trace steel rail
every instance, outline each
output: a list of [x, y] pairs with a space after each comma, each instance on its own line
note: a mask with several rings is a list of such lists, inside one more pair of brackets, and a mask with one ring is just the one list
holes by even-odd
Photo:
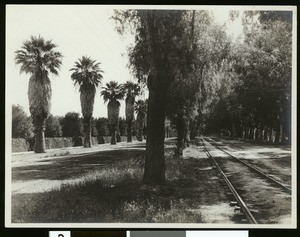
[[216, 161], [211, 155], [207, 149], [203, 141], [202, 141], [204, 148], [204, 150], [208, 157], [211, 158], [218, 170], [220, 174], [221, 174], [227, 185], [230, 189], [234, 196], [236, 200], [239, 204], [243, 212], [244, 213], [251, 224], [258, 224], [256, 220], [247, 206], [238, 193], [230, 181], [227, 177], [225, 173], [224, 173], [219, 165]]
[[[216, 145], [214, 145], [210, 143], [210, 144], [214, 146], [218, 149], [222, 151], [231, 157], [240, 162], [246, 166], [259, 174], [264, 177], [270, 180], [274, 183], [280, 187], [286, 192], [291, 195], [292, 191], [291, 188], [284, 184], [276, 180], [270, 176], [266, 174], [260, 170], [252, 166], [246, 162], [242, 160], [241, 159], [234, 156], [228, 152]], [[205, 138], [203, 139], [207, 140], [209, 139]]]

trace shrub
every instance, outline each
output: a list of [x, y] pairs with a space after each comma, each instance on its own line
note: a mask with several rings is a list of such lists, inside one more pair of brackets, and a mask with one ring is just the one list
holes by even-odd
[[81, 121], [79, 113], [73, 112], [68, 112], [64, 117], [61, 122], [62, 130], [62, 136], [65, 137], [81, 137], [82, 135], [83, 128], [82, 127], [82, 121]]
[[46, 123], [45, 136], [48, 137], [61, 137], [62, 135], [62, 131], [59, 119], [59, 118], [60, 117], [51, 115], [47, 118]]
[[23, 108], [19, 105], [12, 105], [12, 137], [15, 138], [28, 138], [33, 136], [33, 126], [30, 117], [27, 116]]

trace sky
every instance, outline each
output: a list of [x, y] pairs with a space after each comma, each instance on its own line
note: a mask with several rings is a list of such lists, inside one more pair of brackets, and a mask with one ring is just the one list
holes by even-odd
[[[30, 75], [24, 73], [20, 74], [20, 66], [15, 64], [14, 60], [15, 56], [15, 51], [21, 48], [23, 42], [33, 36], [40, 36], [47, 40], [51, 39], [57, 46], [56, 50], [63, 54], [62, 63], [58, 76], [50, 76], [52, 87], [51, 113], [54, 115], [63, 116], [68, 112], [76, 112], [81, 113], [79, 94], [78, 87], [75, 87], [71, 79], [71, 74], [70, 70], [76, 61], [83, 56], [88, 56], [96, 60], [101, 63], [100, 67], [104, 71], [102, 83], [97, 91], [95, 100], [93, 117], [107, 117], [107, 106], [100, 95], [101, 87], [106, 83], [112, 80], [122, 83], [128, 80], [135, 81], [126, 65], [128, 64], [127, 47], [133, 43], [133, 36], [127, 35], [125, 38], [120, 36], [115, 29], [115, 23], [111, 18], [115, 6], [85, 5], [8, 5], [6, 9], [6, 82], [7, 87], [6, 98], [9, 102], [8, 107], [12, 104], [20, 104], [29, 116], [29, 110], [27, 94], [28, 86]], [[224, 24], [228, 17], [228, 10], [220, 9], [214, 9], [215, 19], [220, 24]], [[241, 24], [237, 19], [228, 29], [228, 34], [240, 33], [242, 28]], [[125, 117], [125, 102], [121, 102], [120, 116]]]

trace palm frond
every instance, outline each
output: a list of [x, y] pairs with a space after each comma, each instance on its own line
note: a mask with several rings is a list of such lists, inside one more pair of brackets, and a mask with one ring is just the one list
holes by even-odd
[[124, 91], [122, 89], [122, 85], [120, 85], [115, 81], [110, 81], [108, 84], [107, 82], [105, 87], [102, 87], [101, 96], [102, 94], [105, 104], [107, 101], [111, 101], [116, 102], [123, 99], [124, 95]]
[[147, 101], [142, 100], [138, 100], [135, 105], [135, 110], [137, 113], [140, 112], [146, 113], [147, 111]]
[[26, 40], [21, 47], [21, 49], [15, 51], [16, 55], [15, 59], [15, 63], [21, 65], [20, 72], [23, 72], [32, 74], [37, 73], [48, 74], [49, 72], [55, 75], [58, 75], [58, 70], [62, 62], [61, 59], [63, 55], [59, 52], [54, 51], [54, 48], [57, 47], [51, 40], [46, 41], [41, 37], [30, 36], [30, 40]]
[[122, 89], [125, 95], [126, 93], [127, 97], [134, 97], [138, 96], [141, 92], [141, 89], [139, 85], [130, 81], [128, 81], [122, 85]]
[[73, 71], [71, 78], [74, 82], [75, 86], [77, 83], [80, 87], [80, 91], [85, 90], [93, 90], [97, 88], [103, 77], [102, 74], [104, 71], [100, 69], [100, 63], [96, 63], [96, 60], [92, 60], [90, 57], [84, 56], [83, 57], [78, 59], [73, 68], [70, 69], [70, 71]]

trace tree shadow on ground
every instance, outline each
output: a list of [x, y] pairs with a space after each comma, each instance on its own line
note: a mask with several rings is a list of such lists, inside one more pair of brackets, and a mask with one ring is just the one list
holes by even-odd
[[[12, 181], [17, 181], [19, 180], [24, 181], [40, 179], [55, 180], [62, 180], [74, 178], [79, 177], [89, 172], [98, 170], [99, 168], [110, 165], [117, 162], [127, 160], [134, 158], [139, 158], [144, 156], [144, 149], [135, 150], [137, 149], [118, 149], [120, 150], [101, 151], [89, 154], [73, 155], [57, 158], [42, 160], [33, 165], [21, 166], [12, 168]], [[138, 145], [136, 146], [132, 146], [129, 148], [141, 148], [143, 145]]]

